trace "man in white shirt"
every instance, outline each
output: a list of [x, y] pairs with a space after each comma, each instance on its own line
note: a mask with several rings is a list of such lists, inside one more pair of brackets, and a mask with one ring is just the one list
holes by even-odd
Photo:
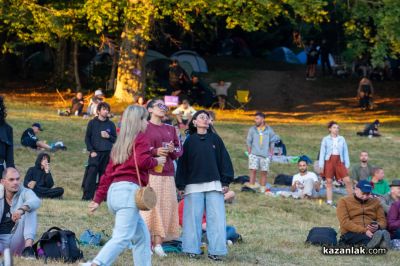
[[228, 96], [228, 91], [229, 87], [233, 84], [230, 82], [225, 82], [222, 80], [221, 80], [217, 83], [211, 83], [210, 86], [211, 87], [214, 89], [216, 94], [218, 98], [219, 108], [221, 109], [225, 109], [225, 106], [226, 100]]
[[185, 126], [183, 127], [187, 127], [188, 123], [196, 112], [196, 110], [191, 106], [190, 105], [188, 100], [186, 99], [184, 100], [183, 100], [181, 105], [172, 112], [172, 114], [176, 116], [177, 121], [180, 127]]
[[301, 158], [298, 162], [299, 173], [293, 176], [291, 191], [293, 192], [292, 196], [295, 198], [311, 198], [315, 197], [317, 193], [320, 189], [320, 182], [316, 174], [312, 172], [307, 172], [307, 162]]

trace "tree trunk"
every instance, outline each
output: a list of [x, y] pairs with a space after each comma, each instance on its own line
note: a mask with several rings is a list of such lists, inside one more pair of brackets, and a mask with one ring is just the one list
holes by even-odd
[[144, 57], [147, 47], [147, 41], [143, 40], [140, 36], [136, 36], [133, 38], [129, 38], [134, 31], [129, 28], [127, 25], [122, 35], [122, 41], [120, 51], [120, 57], [118, 66], [117, 83], [114, 95], [115, 99], [120, 102], [132, 102], [133, 96], [142, 93], [143, 89], [144, 67]]
[[[126, 16], [130, 18], [126, 23], [124, 30], [121, 36], [121, 45], [120, 49], [118, 69], [116, 91], [115, 89], [114, 97], [117, 101], [124, 102], [132, 102], [134, 96], [143, 93], [143, 86], [145, 75], [144, 58], [150, 38], [150, 33], [154, 23], [153, 16], [155, 7], [152, 0], [129, 0]], [[141, 10], [141, 12], [134, 11], [136, 10]]]
[[78, 52], [79, 48], [78, 43], [79, 42], [75, 41], [73, 43], [73, 53], [74, 71], [75, 81], [76, 87], [76, 91], [80, 91], [82, 88], [79, 73], [78, 56]]
[[118, 57], [118, 53], [115, 49], [113, 56], [112, 67], [108, 82], [107, 90], [112, 90], [112, 92], [115, 88], [115, 82], [117, 71], [118, 64], [118, 60], [119, 56]]

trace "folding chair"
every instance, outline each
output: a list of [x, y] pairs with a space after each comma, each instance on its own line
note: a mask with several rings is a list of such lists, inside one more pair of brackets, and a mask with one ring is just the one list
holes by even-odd
[[243, 109], [243, 111], [246, 107], [246, 105], [250, 103], [251, 99], [250, 95], [250, 91], [248, 90], [237, 90], [236, 93], [235, 98], [237, 102], [238, 102], [240, 106], [236, 109]]

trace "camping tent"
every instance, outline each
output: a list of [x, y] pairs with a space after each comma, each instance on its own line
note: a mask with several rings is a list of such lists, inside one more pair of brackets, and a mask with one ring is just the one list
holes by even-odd
[[300, 62], [296, 56], [289, 48], [285, 47], [277, 47], [279, 48], [275, 48], [270, 54], [269, 53], [268, 60], [278, 62], [283, 62], [291, 64], [300, 64]]
[[179, 61], [182, 67], [184, 67], [182, 63], [186, 62], [190, 64], [194, 72], [199, 72], [206, 73], [208, 72], [208, 68], [206, 63], [205, 60], [194, 51], [186, 50], [182, 50], [175, 53], [171, 56], [171, 59], [175, 59]]
[[[303, 52], [298, 53], [296, 57], [297, 57], [301, 64], [306, 64], [307, 59], [307, 55], [306, 55], [305, 51], [301, 51]], [[334, 66], [335, 68], [336, 64], [332, 55], [333, 54], [329, 54], [329, 58], [330, 64], [333, 68]], [[318, 65], [322, 65], [321, 64], [320, 58], [318, 61]]]

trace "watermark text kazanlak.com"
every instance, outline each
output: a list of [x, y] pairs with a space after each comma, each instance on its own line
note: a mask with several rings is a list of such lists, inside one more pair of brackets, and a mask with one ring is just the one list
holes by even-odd
[[322, 254], [325, 255], [384, 255], [387, 253], [387, 249], [383, 248], [368, 248], [360, 246], [361, 247], [331, 247], [323, 246], [322, 249]]

